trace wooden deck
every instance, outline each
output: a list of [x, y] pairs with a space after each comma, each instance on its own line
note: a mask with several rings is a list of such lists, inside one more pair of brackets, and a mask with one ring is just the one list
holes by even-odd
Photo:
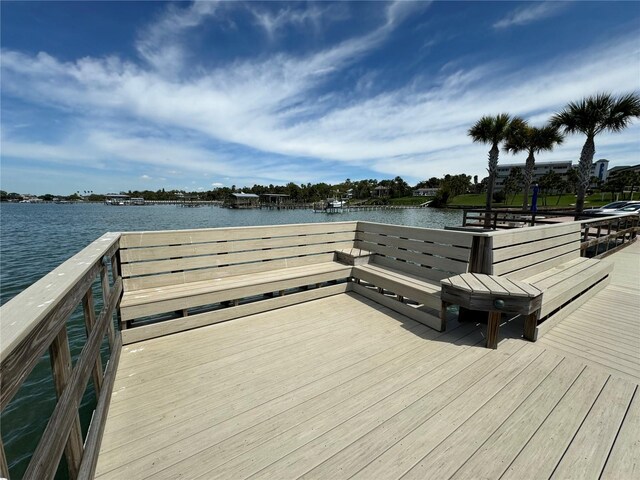
[[518, 339], [504, 339], [497, 350], [484, 349], [481, 329], [466, 323], [441, 334], [355, 294], [344, 294], [126, 346], [122, 351], [96, 473], [98, 478], [328, 478], [530, 478], [637, 478], [640, 461], [640, 395], [638, 385], [542, 344], [534, 344]]
[[609, 284], [584, 304], [541, 337], [538, 343], [546, 348], [559, 354], [574, 357], [585, 363], [636, 383], [640, 382], [640, 243], [636, 242], [606, 259], [614, 263], [614, 268]]

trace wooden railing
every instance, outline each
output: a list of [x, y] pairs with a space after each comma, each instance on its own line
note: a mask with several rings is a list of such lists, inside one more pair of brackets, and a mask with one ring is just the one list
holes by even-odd
[[[533, 226], [557, 223], [560, 221], [568, 221], [565, 219], [601, 219], [603, 215], [598, 215], [586, 213], [578, 213], [572, 210], [541, 210], [536, 212], [532, 212], [528, 210], [512, 209], [494, 209], [490, 210], [480, 209], [463, 209], [463, 227], [474, 227], [494, 230], [501, 229], [519, 228], [526, 226]], [[488, 219], [488, 223], [484, 222]]]
[[599, 218], [581, 221], [582, 229], [581, 256], [593, 258], [600, 258], [610, 254], [626, 246], [635, 239], [639, 230], [639, 214], [629, 214], [621, 216], [612, 216], [604, 218]]
[[[122, 283], [118, 261], [119, 233], [107, 233], [1, 307], [2, 333], [0, 340], [0, 409], [4, 411], [41, 358], [48, 350], [51, 362], [51, 371], [58, 400], [24, 474], [24, 478], [35, 479], [54, 478], [64, 452], [70, 478], [92, 478], [104, 426], [121, 345], [120, 335], [114, 328], [114, 317], [122, 292]], [[73, 366], [67, 330], [69, 318], [81, 303], [88, 338]], [[87, 435], [83, 439], [78, 408], [91, 377], [97, 397], [96, 407]], [[9, 478], [8, 459], [0, 442], [0, 477]], [[102, 308], [96, 317], [93, 287], [97, 281], [101, 282]], [[100, 350], [106, 335], [109, 342], [109, 359], [104, 370]]]

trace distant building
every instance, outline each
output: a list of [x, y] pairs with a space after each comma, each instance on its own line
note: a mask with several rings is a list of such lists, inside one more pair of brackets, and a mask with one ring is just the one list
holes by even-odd
[[291, 203], [289, 200], [290, 196], [286, 194], [278, 194], [268, 193], [260, 195], [262, 198], [262, 202], [267, 205], [278, 206], [286, 204]]
[[257, 208], [259, 205], [259, 196], [255, 194], [245, 193], [232, 193], [228, 203], [229, 208], [242, 209]]
[[389, 196], [390, 189], [387, 187], [381, 185], [376, 187], [372, 190], [371, 195], [374, 197], [385, 197]]
[[[553, 171], [562, 177], [563, 180], [567, 180], [567, 174], [571, 168], [577, 168], [577, 165], [573, 165], [569, 160], [564, 162], [536, 162], [533, 175], [533, 183], [539, 182], [542, 177], [549, 172]], [[501, 164], [498, 166], [495, 186], [495, 191], [501, 191], [505, 181], [513, 168], [520, 168], [524, 173], [525, 163], [519, 164]], [[608, 167], [609, 160], [605, 159], [599, 159], [593, 163], [592, 167], [591, 176], [596, 177], [603, 182], [607, 180], [609, 172]]]
[[631, 172], [640, 172], [640, 164], [636, 164], [638, 165], [630, 166], [618, 166], [614, 167], [608, 171], [608, 177], [614, 177], [624, 173]]
[[439, 188], [420, 188], [413, 191], [413, 196], [435, 196]]
[[606, 182], [609, 174], [608, 165], [609, 161], [606, 159], [600, 159], [593, 163], [591, 177], [596, 176], [601, 182]]
[[109, 205], [118, 206], [126, 205], [130, 203], [130, 196], [125, 194], [105, 194], [105, 204]]

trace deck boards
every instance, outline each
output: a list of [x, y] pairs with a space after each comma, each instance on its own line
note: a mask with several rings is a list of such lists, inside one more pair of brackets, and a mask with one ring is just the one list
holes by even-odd
[[[636, 384], [557, 348], [514, 338], [503, 340], [496, 351], [483, 348], [482, 328], [454, 323], [446, 333], [437, 332], [353, 293], [343, 294], [127, 346], [122, 351], [96, 473], [97, 478], [341, 478], [500, 478], [530, 478], [532, 470], [540, 479], [576, 470], [593, 477], [622, 478], [637, 471], [640, 460], [637, 429], [640, 406]], [[615, 345], [616, 331], [612, 328], [599, 344]], [[618, 355], [632, 353], [633, 343], [628, 340]], [[583, 445], [594, 450], [587, 460], [579, 454]], [[599, 428], [600, 416], [607, 415], [607, 428]], [[596, 445], [588, 444], [593, 435], [603, 440]]]
[[635, 383], [640, 383], [640, 321], [638, 317], [640, 310], [640, 242], [636, 242], [607, 258], [614, 266], [609, 285], [596, 294], [585, 303], [538, 339], [538, 344], [556, 353], [578, 358], [585, 363]]

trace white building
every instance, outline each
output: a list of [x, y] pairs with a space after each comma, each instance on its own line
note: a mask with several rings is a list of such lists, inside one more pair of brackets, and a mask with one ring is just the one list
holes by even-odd
[[420, 188], [413, 191], [413, 196], [434, 196], [436, 195], [439, 188], [435, 187], [436, 188]]
[[[536, 162], [533, 175], [533, 183], [539, 182], [540, 178], [550, 171], [553, 171], [561, 176], [565, 181], [567, 178], [567, 174], [570, 168], [577, 168], [577, 165], [572, 165], [572, 162], [567, 161], [565, 162]], [[498, 166], [495, 187], [495, 191], [502, 190], [504, 182], [513, 168], [519, 168], [524, 172], [525, 166], [524, 162], [517, 164], [499, 164]], [[591, 175], [596, 177], [603, 182], [606, 181], [608, 174], [608, 164], [610, 162], [606, 159], [599, 159], [593, 163]]]

